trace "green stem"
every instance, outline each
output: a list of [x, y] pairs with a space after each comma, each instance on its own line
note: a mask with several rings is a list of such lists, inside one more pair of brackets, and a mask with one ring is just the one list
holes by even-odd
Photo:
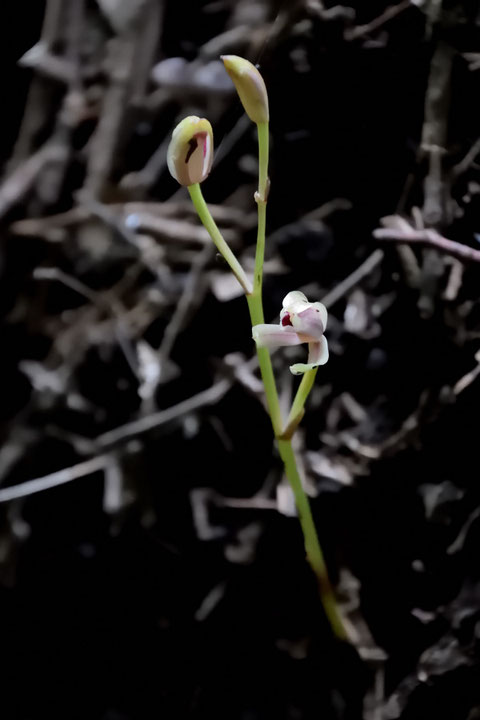
[[[269, 141], [269, 129], [268, 122], [257, 124], [259, 155], [259, 182], [258, 191], [255, 196], [258, 209], [258, 223], [254, 275], [254, 283], [253, 292], [247, 298], [252, 326], [264, 323], [264, 318], [262, 296], [262, 286], [266, 228], [266, 212], [268, 173]], [[274, 375], [269, 351], [265, 348], [257, 348], [257, 353], [262, 379], [265, 389], [267, 404], [275, 436], [279, 436], [282, 429], [282, 419]]]
[[258, 224], [254, 276], [254, 291], [261, 295], [262, 289], [263, 268], [264, 262], [266, 223], [266, 208], [268, 189], [268, 167], [269, 145], [269, 127], [268, 123], [261, 123], [257, 125], [259, 153], [259, 180], [258, 191], [255, 196], [258, 208]]
[[[282, 432], [283, 423], [275, 380], [269, 351], [265, 348], [257, 347], [257, 354], [261, 375], [265, 390], [268, 410], [271, 420], [274, 433], [277, 438]], [[252, 327], [259, 324], [263, 324], [264, 320], [262, 300], [261, 296], [255, 291], [246, 297], [249, 309]]]
[[[318, 538], [308, 498], [302, 486], [291, 441], [284, 431], [278, 395], [269, 350], [257, 347], [257, 354], [267, 402], [268, 410], [286, 474], [293, 491], [303, 533], [307, 558], [317, 579], [321, 601], [332, 628], [338, 638], [345, 639], [346, 635], [336, 604], [326, 565]], [[266, 207], [268, 188], [268, 123], [258, 124], [259, 158], [259, 187], [255, 197], [258, 207], [258, 226], [253, 291], [250, 286], [243, 269], [222, 236], [209, 211], [198, 184], [189, 186], [189, 192], [200, 219], [212, 238], [217, 248], [226, 260], [246, 294], [252, 326], [264, 323], [262, 296], [262, 287], [266, 223]], [[287, 430], [291, 424], [292, 435], [303, 414], [305, 402], [315, 380], [316, 369], [304, 374], [292, 406], [287, 425]]]
[[294, 452], [290, 440], [279, 440], [278, 444], [281, 457], [285, 467], [286, 474], [293, 491], [303, 533], [307, 558], [318, 580], [319, 590], [322, 603], [332, 628], [338, 638], [346, 639], [346, 633], [338, 611], [332, 587], [329, 578], [325, 561], [316, 530], [308, 498], [303, 488], [297, 466]]
[[306, 372], [303, 376], [294, 399], [287, 421], [286, 427], [284, 431], [284, 435], [292, 437], [302, 418], [304, 413], [304, 408], [309, 394], [314, 384], [318, 368], [318, 367]]
[[238, 281], [247, 295], [252, 292], [251, 286], [242, 267], [221, 234], [206, 204], [199, 184], [198, 183], [188, 186], [189, 193], [200, 220], [210, 235], [217, 248], [227, 262]]
[[257, 241], [255, 258], [254, 281], [254, 292], [261, 295], [262, 291], [263, 269], [264, 261], [265, 241], [266, 219], [266, 203], [259, 200], [257, 200], [258, 208], [258, 220]]
[[259, 153], [259, 183], [258, 192], [261, 200], [265, 202], [267, 201], [268, 187], [268, 169], [269, 147], [269, 126], [268, 122], [257, 124]]

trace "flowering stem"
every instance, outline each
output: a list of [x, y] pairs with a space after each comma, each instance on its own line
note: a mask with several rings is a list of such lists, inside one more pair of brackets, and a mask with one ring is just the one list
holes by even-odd
[[[310, 371], [304, 375], [291, 409], [287, 426], [292, 422], [296, 423], [291, 434], [287, 436], [284, 428], [270, 354], [267, 348], [257, 347], [258, 360], [266, 397], [268, 410], [286, 474], [293, 491], [303, 534], [307, 559], [317, 578], [321, 602], [335, 635], [341, 639], [346, 639], [346, 634], [336, 604], [322, 550], [318, 538], [308, 498], [302, 485], [291, 441], [292, 436], [301, 418], [306, 400], [315, 379], [316, 369]], [[259, 188], [256, 197], [258, 208], [258, 227], [253, 290], [241, 266], [233, 254], [222, 236], [209, 211], [198, 184], [189, 186], [189, 192], [200, 219], [212, 238], [216, 246], [227, 261], [246, 294], [252, 326], [264, 323], [264, 317], [262, 297], [262, 284], [265, 242], [266, 216], [266, 206], [268, 187], [268, 123], [262, 123], [258, 126], [259, 154]]]
[[[336, 604], [325, 561], [316, 530], [308, 498], [302, 485], [290, 437], [282, 437], [283, 429], [276, 385], [268, 349], [257, 347], [257, 353], [266, 394], [268, 407], [281, 458], [284, 464], [286, 475], [293, 491], [303, 534], [307, 559], [317, 578], [321, 601], [334, 633], [341, 639], [346, 639], [346, 634]], [[262, 324], [264, 320], [262, 296], [262, 286], [266, 224], [266, 210], [268, 189], [269, 128], [266, 122], [257, 124], [259, 156], [259, 186], [255, 197], [258, 209], [258, 224], [253, 293], [247, 296], [252, 325]], [[317, 371], [316, 367], [304, 375], [293, 403], [287, 423], [287, 428], [291, 419], [296, 422], [292, 435], [301, 419], [305, 402], [314, 382]]]
[[[257, 347], [257, 355], [262, 379], [264, 386], [267, 402], [268, 411], [270, 416], [274, 433], [277, 438], [281, 434], [283, 424], [276, 385], [269, 351], [265, 348]], [[249, 309], [252, 327], [259, 324], [263, 324], [264, 318], [262, 298], [258, 291], [254, 289], [254, 292], [247, 296], [247, 301]]]
[[[269, 136], [268, 122], [257, 124], [259, 153], [259, 182], [258, 191], [255, 195], [258, 211], [258, 223], [254, 275], [253, 292], [247, 298], [252, 326], [264, 323], [264, 317], [262, 297], [262, 287], [266, 226], [266, 212], [268, 173]], [[265, 348], [257, 348], [257, 355], [266, 396], [268, 409], [275, 436], [278, 437], [281, 432], [283, 423], [272, 365], [269, 351]]]
[[336, 603], [332, 587], [329, 578], [325, 561], [316, 530], [308, 498], [303, 488], [297, 466], [291, 440], [284, 440], [278, 439], [279, 451], [284, 464], [287, 476], [293, 491], [303, 533], [307, 558], [318, 580], [319, 592], [324, 609], [335, 635], [340, 639], [346, 639], [347, 637]]
[[266, 217], [266, 201], [257, 200], [258, 210], [258, 220], [257, 241], [255, 258], [254, 281], [254, 292], [255, 292], [261, 295], [262, 290], [263, 268], [264, 261], [265, 241]]
[[[287, 429], [292, 423], [292, 433], [288, 439], [281, 439], [278, 422], [281, 418], [276, 387], [269, 352], [266, 348], [256, 348], [265, 388], [270, 415], [287, 477], [293, 492], [303, 534], [307, 559], [317, 578], [321, 601], [328, 619], [336, 636], [341, 639], [346, 639], [346, 633], [336, 603], [328, 572], [314, 522], [309, 501], [301, 482], [291, 438], [303, 415], [305, 403], [314, 383], [318, 367], [308, 371], [303, 377], [292, 405], [287, 423]], [[268, 124], [258, 125], [259, 157], [259, 190], [256, 198], [258, 206], [258, 227], [253, 294], [247, 297], [251, 316], [252, 326], [264, 322], [263, 306], [261, 294], [265, 243], [268, 154]], [[275, 416], [271, 411], [275, 407]]]
[[[338, 611], [323, 554], [316, 530], [308, 498], [302, 485], [291, 440], [282, 438], [282, 420], [275, 380], [269, 351], [265, 348], [257, 347], [257, 354], [270, 417], [287, 477], [293, 492], [303, 534], [307, 559], [317, 579], [321, 601], [328, 619], [336, 636], [343, 640], [347, 637]], [[298, 412], [302, 412], [305, 401], [315, 379], [317, 367], [304, 375], [292, 407], [292, 412], [297, 402]], [[263, 310], [261, 297], [254, 292], [247, 297], [252, 325], [263, 323]]]
[[254, 291], [261, 295], [264, 259], [266, 224], [266, 208], [268, 188], [268, 167], [269, 145], [269, 124], [266, 122], [257, 124], [259, 155], [259, 180], [258, 191], [255, 195], [258, 209], [258, 222], [257, 239], [255, 259], [254, 282]]
[[200, 220], [210, 235], [217, 248], [228, 264], [240, 284], [247, 295], [252, 292], [251, 286], [241, 265], [226, 242], [218, 228], [206, 204], [199, 184], [197, 183], [188, 186], [189, 193]]
[[257, 125], [259, 153], [259, 185], [258, 192], [261, 200], [267, 202], [268, 186], [268, 168], [269, 146], [269, 126], [268, 121]]

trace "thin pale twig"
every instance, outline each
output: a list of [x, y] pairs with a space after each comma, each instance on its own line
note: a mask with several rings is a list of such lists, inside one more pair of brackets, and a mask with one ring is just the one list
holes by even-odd
[[[188, 413], [219, 401], [231, 387], [231, 381], [223, 379], [206, 390], [171, 407], [149, 416], [124, 425], [107, 432], [97, 438], [96, 445], [102, 447], [108, 447], [178, 419]], [[111, 461], [111, 455], [103, 454], [70, 467], [8, 488], [0, 489], [0, 503], [10, 501], [61, 485], [105, 469]]]
[[151, 430], [179, 419], [186, 414], [216, 403], [227, 393], [233, 383], [227, 379], [222, 379], [207, 389], [173, 406], [108, 431], [97, 438], [96, 443], [98, 447], [107, 448], [131, 438], [145, 433]]
[[205, 268], [213, 255], [214, 247], [212, 244], [206, 246], [196, 258], [186, 282], [184, 290], [178, 302], [170, 320], [165, 330], [159, 349], [158, 355], [164, 363], [169, 357], [175, 343], [176, 339], [184, 324], [187, 315], [194, 302], [200, 304], [203, 298], [204, 293], [201, 292], [201, 282], [204, 275]]
[[347, 277], [331, 290], [322, 298], [322, 302], [327, 308], [331, 307], [354, 288], [363, 278], [367, 276], [382, 262], [384, 255], [383, 250], [377, 249], [357, 268]]
[[63, 160], [64, 155], [63, 150], [54, 143], [48, 140], [41, 148], [31, 155], [14, 170], [3, 182], [0, 187], [0, 218], [6, 215], [8, 211], [28, 193], [45, 166], [50, 163]]
[[345, 31], [345, 39], [349, 41], [362, 37], [378, 29], [404, 11], [411, 7], [417, 5], [411, 0], [403, 0], [403, 2], [387, 7], [384, 12], [369, 23], [352, 28]]
[[466, 154], [464, 158], [452, 168], [452, 176], [457, 177], [464, 173], [471, 166], [474, 161], [476, 157], [480, 152], [480, 136], [472, 146]]
[[373, 231], [373, 235], [376, 239], [407, 243], [415, 243], [434, 247], [443, 252], [465, 262], [480, 262], [480, 251], [470, 247], [451, 240], [442, 236], [436, 231], [432, 229], [416, 230], [413, 228], [407, 232], [399, 229], [387, 228], [379, 228]]
[[118, 343], [133, 374], [139, 379], [137, 358], [136, 353], [125, 330], [125, 324], [123, 318], [125, 310], [116, 298], [107, 299], [100, 294], [92, 290], [81, 281], [58, 268], [37, 268], [34, 272], [34, 278], [38, 280], [55, 280], [62, 283], [87, 299], [95, 306], [115, 319], [116, 323], [115, 331]]
[[105, 469], [111, 460], [110, 455], [104, 454], [72, 466], [50, 474], [10, 487], [0, 489], [0, 503], [6, 502], [24, 497], [71, 482], [72, 481], [95, 473]]
[[460, 394], [475, 381], [480, 374], [480, 352], [476, 352], [475, 358], [478, 364], [474, 368], [463, 376], [457, 381], [453, 387], [453, 392], [456, 397]]
[[[47, 83], [41, 78], [35, 75], [30, 86], [20, 127], [11, 158], [8, 164], [7, 174], [14, 172], [19, 165], [27, 160], [32, 151], [35, 137], [46, 121], [49, 111], [50, 90]], [[65, 0], [47, 0], [41, 34], [39, 43], [48, 49], [52, 48], [56, 42], [62, 27], [62, 18], [65, 7]]]

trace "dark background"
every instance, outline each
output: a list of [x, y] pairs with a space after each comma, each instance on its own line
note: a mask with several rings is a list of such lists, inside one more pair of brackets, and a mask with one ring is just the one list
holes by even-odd
[[[478, 353], [480, 346], [479, 268], [437, 250], [380, 242], [372, 236], [382, 217], [398, 213], [413, 223], [412, 213], [446, 237], [478, 251], [480, 170], [478, 150], [460, 166], [480, 135], [480, 71], [466, 54], [480, 52], [480, 16], [477, 2], [404, 3], [372, 25], [391, 6], [385, 1], [352, 3], [148, 0], [131, 3], [133, 18], [122, 18], [118, 4], [65, 0], [49, 54], [69, 63], [68, 80], [50, 56], [20, 66], [16, 63], [40, 38], [46, 3], [23, 0], [0, 6], [2, 113], [1, 118], [0, 255], [0, 501], [2, 490], [106, 454], [108, 467], [52, 489], [0, 504], [0, 717], [10, 720], [196, 718], [240, 720], [330, 718], [472, 719], [480, 717], [478, 673], [479, 603]], [[260, 395], [245, 367], [253, 351], [244, 299], [219, 297], [217, 284], [226, 269], [195, 236], [197, 225], [186, 198], [168, 175], [163, 152], [151, 173], [143, 172], [181, 117], [194, 113], [211, 118], [218, 157], [203, 191], [208, 202], [229, 210], [218, 218], [240, 258], [248, 265], [255, 239], [256, 137], [216, 60], [220, 52], [240, 54], [259, 64], [269, 90], [272, 146], [265, 298], [266, 318], [275, 322], [285, 293], [302, 288], [312, 301], [327, 297], [376, 251], [371, 270], [331, 300], [328, 332], [331, 360], [320, 372], [298, 440], [316, 523], [342, 609], [354, 630], [352, 646], [332, 639], [304, 554], [299, 524], [275, 500], [282, 473]], [[185, 401], [176, 418], [105, 441], [105, 433]], [[287, 394], [293, 385], [288, 366], [298, 354], [275, 354], [277, 378]], [[231, 383], [216, 401], [187, 403], [223, 378]], [[142, 372], [161, 369], [160, 375], [142, 392]], [[428, 211], [432, 177], [437, 181], [435, 214]], [[432, 145], [440, 147], [439, 171], [432, 171]], [[34, 161], [50, 143], [58, 154]], [[171, 325], [179, 304], [187, 306], [177, 325]], [[132, 231], [124, 220], [133, 216], [143, 222]], [[188, 222], [192, 238], [179, 239]]]

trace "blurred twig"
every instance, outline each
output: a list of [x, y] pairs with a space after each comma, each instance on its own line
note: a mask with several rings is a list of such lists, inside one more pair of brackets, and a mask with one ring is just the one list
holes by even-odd
[[414, 243], [433, 247], [443, 252], [459, 259], [465, 262], [480, 262], [480, 251], [470, 247], [451, 240], [442, 236], [435, 229], [429, 229], [417, 230], [413, 228], [407, 231], [389, 228], [379, 228], [373, 231], [374, 238], [381, 240], [388, 240], [412, 244]]
[[104, 454], [72, 466], [39, 478], [34, 479], [11, 487], [0, 489], [0, 503], [2, 503], [21, 498], [68, 483], [72, 481], [95, 473], [105, 469], [111, 460], [110, 455]]

